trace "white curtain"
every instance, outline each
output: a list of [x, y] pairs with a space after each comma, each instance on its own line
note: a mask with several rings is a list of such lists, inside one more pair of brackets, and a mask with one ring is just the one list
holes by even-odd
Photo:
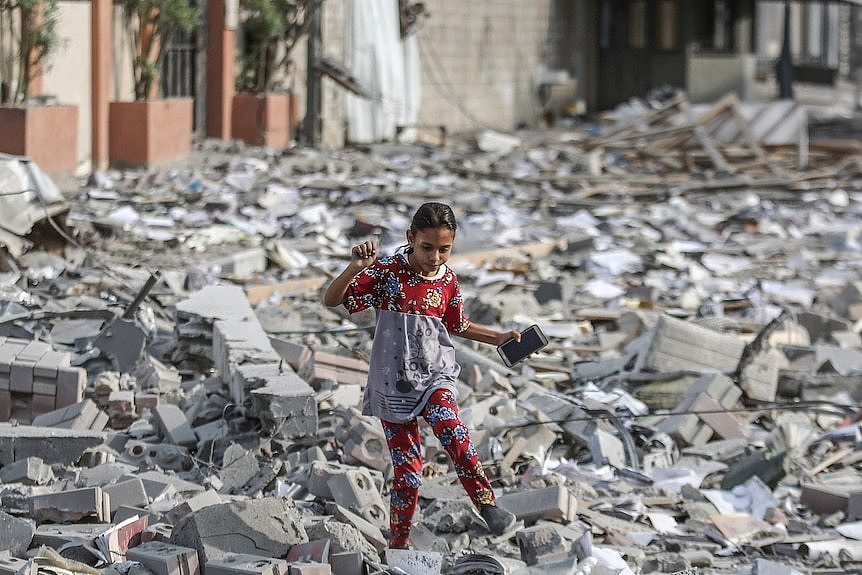
[[[351, 14], [349, 22], [348, 65], [353, 75], [373, 96], [368, 100], [348, 93], [346, 100], [346, 116], [348, 124], [348, 140], [354, 143], [367, 143], [395, 139], [397, 126], [411, 127], [416, 123], [421, 86], [418, 50], [414, 36], [402, 42], [400, 38], [398, 0], [354, 0], [351, 5]], [[409, 139], [412, 130], [402, 134], [402, 140]]]

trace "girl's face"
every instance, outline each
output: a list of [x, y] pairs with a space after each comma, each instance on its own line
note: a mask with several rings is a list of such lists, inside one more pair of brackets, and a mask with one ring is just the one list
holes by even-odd
[[454, 231], [446, 227], [421, 229], [414, 233], [408, 229], [407, 234], [408, 243], [413, 249], [411, 264], [419, 274], [432, 277], [449, 258], [454, 241], [455, 235]]

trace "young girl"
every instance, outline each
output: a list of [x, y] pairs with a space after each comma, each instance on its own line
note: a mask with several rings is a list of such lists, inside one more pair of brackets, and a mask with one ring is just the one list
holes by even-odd
[[472, 323], [465, 317], [459, 285], [454, 272], [445, 265], [453, 246], [457, 225], [451, 207], [433, 202], [422, 205], [416, 212], [406, 233], [408, 245], [403, 252], [376, 260], [376, 246], [369, 240], [351, 249], [352, 261], [326, 290], [323, 302], [331, 308], [343, 303], [350, 314], [373, 307], [378, 311], [368, 379], [363, 402], [363, 414], [381, 418], [395, 471], [390, 498], [390, 548], [408, 548], [413, 515], [417, 506], [423, 468], [418, 416], [424, 417], [451, 459], [462, 484], [492, 533], [499, 536], [513, 527], [516, 517], [495, 505], [495, 498], [467, 429], [459, 418], [455, 382], [460, 372], [449, 333], [496, 346], [511, 338], [521, 339], [517, 331], [501, 332]]

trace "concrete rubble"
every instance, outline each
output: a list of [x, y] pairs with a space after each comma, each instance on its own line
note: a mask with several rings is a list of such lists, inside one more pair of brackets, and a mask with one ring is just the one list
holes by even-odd
[[[680, 94], [666, 94], [611, 112], [599, 122], [550, 131], [451, 137], [445, 146], [386, 144], [330, 152], [295, 149], [276, 156], [266, 150], [208, 142], [188, 165], [147, 172], [105, 172], [68, 194], [49, 227], [34, 234], [30, 220], [0, 237], [0, 574], [182, 575], [559, 574], [697, 573], [746, 574], [844, 573], [862, 570], [862, 273], [862, 151], [857, 141], [812, 139], [803, 146], [804, 113], [782, 132], [755, 124], [757, 111], [728, 97], [710, 106], [692, 108]], [[320, 304], [320, 289], [343, 268], [350, 244], [372, 237], [386, 254], [401, 245], [414, 208], [426, 200], [451, 202], [459, 219], [458, 242], [449, 263], [460, 276], [468, 316], [481, 324], [520, 329], [538, 323], [552, 343], [538, 355], [507, 369], [493, 348], [458, 340], [460, 409], [503, 506], [519, 519], [512, 533], [494, 538], [469, 503], [440, 445], [423, 425], [424, 481], [410, 550], [387, 550], [389, 457], [380, 423], [359, 413], [371, 345], [373, 312], [349, 315]]]

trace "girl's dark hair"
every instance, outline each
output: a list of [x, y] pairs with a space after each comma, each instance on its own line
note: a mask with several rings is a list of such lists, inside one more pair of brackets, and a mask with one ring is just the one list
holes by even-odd
[[434, 229], [445, 227], [453, 231], [453, 234], [457, 229], [457, 223], [453, 212], [450, 206], [437, 202], [429, 202], [420, 206], [413, 217], [410, 228], [414, 234], [419, 230]]

